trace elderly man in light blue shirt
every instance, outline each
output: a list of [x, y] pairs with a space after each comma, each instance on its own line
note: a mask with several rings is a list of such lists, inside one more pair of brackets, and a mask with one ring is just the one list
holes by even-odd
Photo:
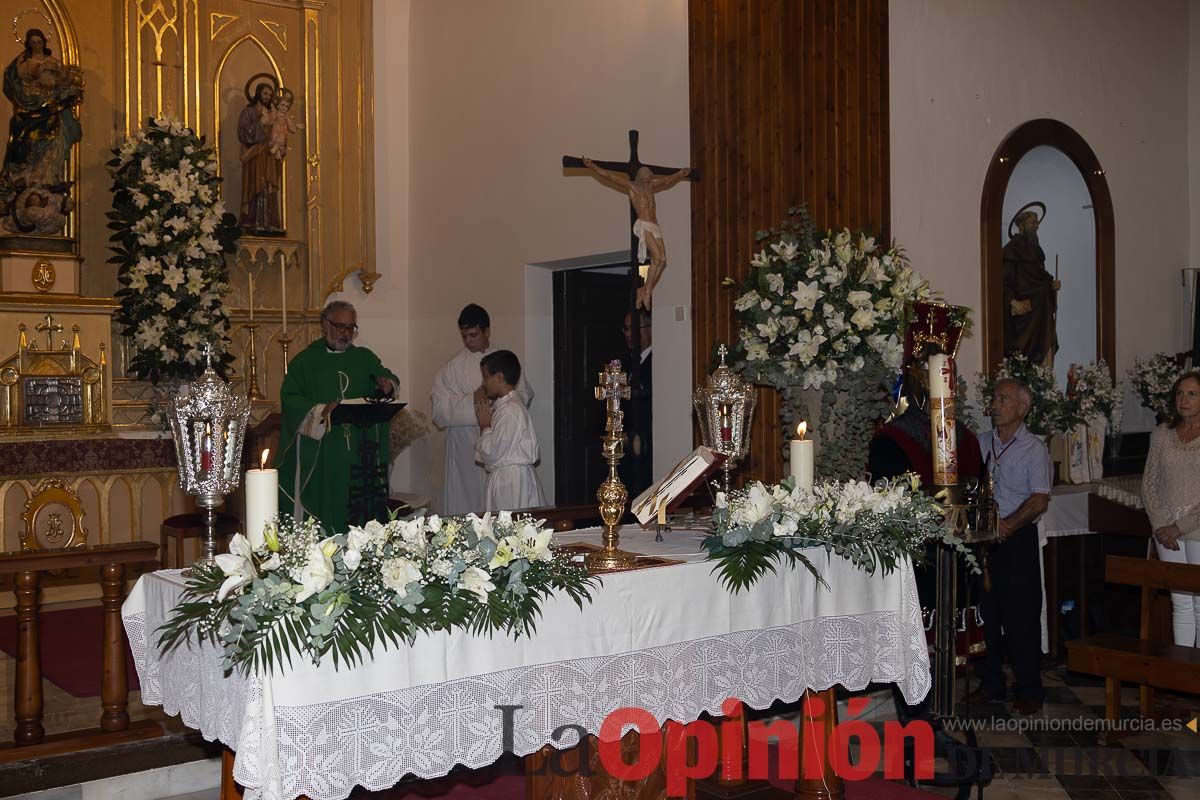
[[1003, 701], [1008, 693], [1002, 668], [1004, 656], [1007, 652], [1014, 675], [1013, 711], [1023, 714], [1037, 713], [1044, 699], [1040, 670], [1041, 650], [1040, 626], [1042, 594], [1036, 521], [1048, 508], [1052, 486], [1052, 463], [1044, 442], [1025, 428], [1024, 421], [1034, 399], [1027, 385], [1014, 379], [1000, 379], [995, 386], [991, 411], [994, 428], [980, 439], [983, 460], [994, 481], [995, 495], [1000, 517], [998, 540], [986, 557], [990, 588], [985, 588], [981, 604], [988, 650], [982, 671], [981, 691], [988, 700]]

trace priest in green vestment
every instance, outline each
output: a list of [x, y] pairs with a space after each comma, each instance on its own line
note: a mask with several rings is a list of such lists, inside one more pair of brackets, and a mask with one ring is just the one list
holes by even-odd
[[370, 349], [352, 344], [358, 333], [356, 310], [352, 304], [334, 300], [321, 313], [322, 336], [292, 359], [281, 389], [282, 418], [278, 464], [280, 487], [279, 509], [284, 513], [316, 517], [330, 534], [348, 530], [348, 507], [352, 486], [352, 466], [359, 463], [359, 447], [365, 438], [378, 444], [378, 460], [385, 484], [389, 463], [389, 434], [387, 422], [366, 428], [345, 424], [331, 425], [330, 415], [339, 401], [395, 393], [399, 380]]

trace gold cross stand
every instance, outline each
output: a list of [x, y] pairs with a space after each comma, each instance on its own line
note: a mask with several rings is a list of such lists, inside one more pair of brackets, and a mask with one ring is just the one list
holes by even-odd
[[627, 490], [618, 477], [617, 466], [623, 455], [623, 413], [620, 409], [620, 400], [630, 398], [630, 390], [626, 375], [621, 368], [621, 362], [615, 360], [608, 363], [599, 376], [599, 384], [595, 389], [596, 400], [605, 401], [607, 415], [606, 432], [602, 439], [602, 453], [609, 466], [609, 475], [597, 492], [601, 517], [604, 523], [603, 549], [589, 554], [584, 561], [591, 572], [600, 572], [628, 568], [636, 561], [637, 554], [619, 550], [619, 530], [628, 497]]

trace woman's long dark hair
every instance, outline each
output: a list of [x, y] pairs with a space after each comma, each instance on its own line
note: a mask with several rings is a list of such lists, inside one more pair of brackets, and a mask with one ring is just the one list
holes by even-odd
[[52, 52], [48, 45], [48, 40], [42, 29], [32, 28], [27, 30], [23, 39], [25, 56], [28, 57], [32, 55], [32, 49], [29, 43], [32, 36], [40, 37], [43, 43], [43, 50], [46, 55], [51, 55]]
[[1184, 381], [1191, 380], [1200, 385], [1200, 370], [1192, 370], [1181, 375], [1175, 382], [1170, 392], [1171, 409], [1168, 419], [1168, 426], [1173, 429], [1177, 427], [1182, 421], [1176, 406], [1176, 396], [1179, 389]]

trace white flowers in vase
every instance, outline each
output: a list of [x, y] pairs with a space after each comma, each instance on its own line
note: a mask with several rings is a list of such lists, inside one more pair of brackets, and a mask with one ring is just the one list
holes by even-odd
[[880, 246], [865, 233], [853, 234], [847, 229], [817, 237], [807, 216], [800, 210], [798, 222], [785, 223], [783, 231], [759, 235], [770, 242], [752, 258], [750, 272], [741, 283], [741, 291], [734, 303], [739, 322], [738, 345], [745, 363], [743, 372], [750, 381], [780, 387], [800, 385], [811, 389], [834, 383], [849, 372], [860, 370], [867, 361], [877, 360], [898, 371], [903, 355], [903, 336], [908, 303], [931, 296], [929, 285], [909, 264], [898, 248]]
[[139, 377], [156, 382], [164, 378], [190, 379], [202, 369], [201, 353], [205, 342], [213, 346], [215, 367], [223, 372], [233, 356], [227, 353], [229, 320], [222, 301], [228, 290], [225, 254], [232, 253], [239, 233], [234, 216], [227, 213], [218, 197], [220, 181], [214, 149], [178, 120], [158, 117], [120, 146], [107, 166], [114, 179], [110, 228], [114, 230], [111, 262], [117, 263], [120, 288], [115, 294], [122, 306], [115, 319], [136, 349], [127, 368]]

